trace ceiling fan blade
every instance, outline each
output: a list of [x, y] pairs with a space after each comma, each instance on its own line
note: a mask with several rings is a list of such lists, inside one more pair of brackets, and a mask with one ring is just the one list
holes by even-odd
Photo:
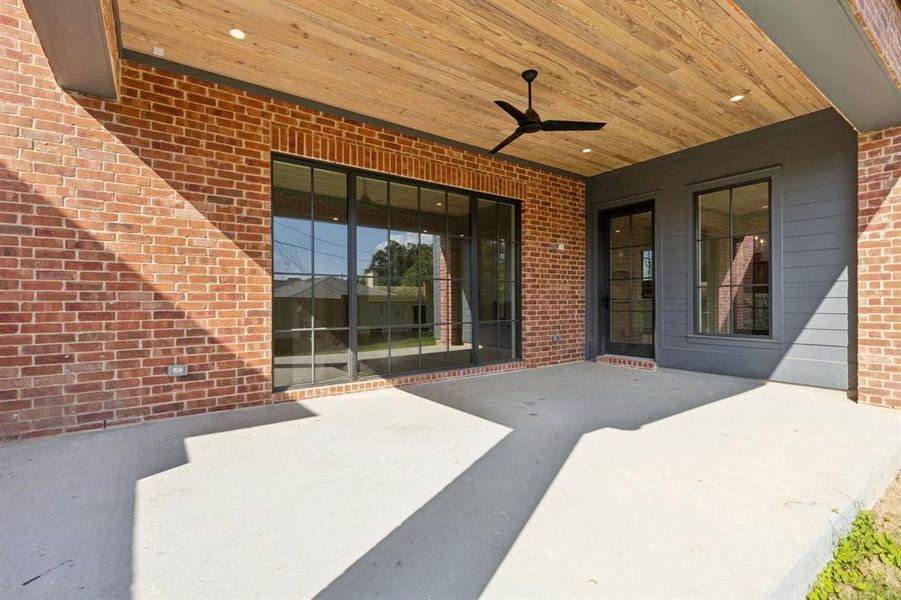
[[491, 154], [495, 154], [504, 147], [509, 144], [522, 135], [523, 131], [518, 127], [514, 132], [491, 150], [488, 152]]
[[518, 125], [523, 125], [527, 120], [527, 119], [524, 113], [507, 102], [500, 100], [496, 100], [495, 103], [517, 121]]
[[571, 121], [552, 120], [546, 120], [541, 123], [541, 130], [546, 131], [594, 131], [599, 130], [604, 127], [607, 123], [599, 122]]

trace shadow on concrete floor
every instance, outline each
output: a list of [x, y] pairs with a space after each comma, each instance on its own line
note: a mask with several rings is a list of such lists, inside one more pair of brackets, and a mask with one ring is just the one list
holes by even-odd
[[[184, 442], [187, 438], [262, 426], [309, 417], [314, 414], [297, 404], [279, 404], [189, 417], [108, 430], [23, 442], [11, 442], [0, 447], [0, 599], [131, 598], [135, 489], [138, 481], [188, 463]], [[47, 507], [36, 519], [32, 507], [23, 503], [24, 498]], [[100, 482], [95, 488], [85, 488], [85, 481]]]
[[663, 370], [654, 373], [616, 369], [597, 371], [564, 370], [563, 378], [551, 368], [477, 379], [406, 387], [407, 391], [428, 400], [510, 427], [512, 431], [451, 483], [345, 571], [316, 597], [323, 599], [372, 598], [475, 598], [481, 594], [582, 435], [605, 428], [636, 430], [649, 423], [754, 389], [762, 384], [754, 380]]
[[[0, 598], [202, 598], [471, 598], [479, 596], [620, 596], [624, 586], [646, 596], [760, 597], [768, 591], [835, 516], [831, 509], [861, 499], [860, 491], [894, 459], [900, 447], [898, 415], [851, 404], [832, 391], [666, 369], [651, 373], [584, 363], [306, 401], [0, 446]], [[647, 563], [658, 569], [646, 578]]]

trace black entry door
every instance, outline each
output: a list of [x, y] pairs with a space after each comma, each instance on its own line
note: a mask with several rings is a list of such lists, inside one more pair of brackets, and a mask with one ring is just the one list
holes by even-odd
[[654, 217], [652, 204], [642, 204], [604, 213], [600, 221], [602, 246], [606, 250], [604, 276], [602, 283], [601, 333], [603, 337], [601, 341], [605, 353], [654, 358]]

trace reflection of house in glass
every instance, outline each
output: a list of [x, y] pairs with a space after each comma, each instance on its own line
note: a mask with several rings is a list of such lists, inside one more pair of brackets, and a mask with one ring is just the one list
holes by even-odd
[[[461, 305], [468, 305], [460, 282], [445, 280], [424, 281], [419, 286], [375, 284], [370, 272], [361, 277], [356, 290], [358, 333], [357, 357], [365, 369], [382, 365], [384, 371], [403, 372], [408, 364], [409, 370], [468, 364], [472, 345], [472, 327], [470, 323], [446, 323], [436, 322], [462, 312]], [[273, 319], [275, 334], [275, 381], [291, 382], [311, 377], [320, 382], [342, 379], [346, 371], [348, 344], [345, 331], [334, 328], [346, 326], [349, 303], [347, 280], [339, 276], [276, 277], [274, 288]], [[456, 310], [446, 307], [457, 297]], [[414, 362], [421, 354], [421, 364]], [[386, 364], [393, 359], [390, 369]]]
[[513, 360], [519, 356], [517, 210], [515, 204], [442, 189], [315, 167], [297, 161], [277, 160], [273, 167], [273, 318], [275, 387], [336, 381]]
[[[357, 289], [357, 311], [359, 323], [372, 329], [377, 329], [379, 324], [388, 323], [418, 325], [445, 320], [444, 300], [452, 295], [453, 284], [443, 280], [424, 282], [419, 286], [391, 286], [375, 284], [371, 277], [361, 277]], [[317, 277], [292, 277], [275, 280], [273, 320], [276, 330], [306, 329], [334, 326], [345, 321], [348, 304], [347, 282], [345, 278], [334, 276]], [[292, 299], [283, 303], [282, 299]]]
[[[277, 329], [300, 329], [330, 326], [346, 321], [348, 298], [347, 280], [343, 277], [323, 276], [319, 277], [293, 277], [276, 281], [274, 292], [275, 301], [274, 320]], [[419, 324], [433, 321], [426, 315], [430, 305], [420, 301], [420, 288], [413, 286], [392, 286], [390, 296], [390, 307], [391, 323]], [[357, 290], [358, 318], [361, 324], [387, 323], [389, 315], [389, 289], [387, 285], [374, 285], [371, 278], [362, 278]], [[441, 297], [440, 281], [428, 286], [433, 288], [427, 297]], [[435, 303], [433, 312], [438, 313], [441, 305]], [[280, 302], [282, 298], [295, 299], [288, 303]]]
[[[391, 323], [408, 324], [417, 324], [439, 321], [436, 315], [440, 314], [440, 282], [423, 282], [421, 286], [397, 285], [391, 287], [389, 309], [389, 289], [387, 285], [377, 285], [373, 277], [363, 277], [357, 290], [358, 318], [361, 324], [389, 323], [389, 313]], [[424, 301], [420, 303], [420, 293]], [[437, 297], [439, 302], [433, 302]]]

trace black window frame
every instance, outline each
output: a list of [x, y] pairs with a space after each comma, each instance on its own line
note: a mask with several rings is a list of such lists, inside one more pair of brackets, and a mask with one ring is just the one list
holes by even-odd
[[[775, 228], [774, 193], [775, 183], [773, 175], [733, 181], [725, 184], [702, 188], [697, 188], [692, 191], [692, 254], [693, 260], [691, 294], [692, 294], [693, 336], [723, 339], [775, 340], [774, 305], [774, 256], [775, 252], [774, 235]], [[699, 200], [700, 196], [728, 190], [730, 194], [729, 207], [729, 236], [717, 239], [730, 239], [730, 258], [733, 236], [733, 213], [732, 190], [757, 184], [767, 182], [768, 196], [767, 204], [768, 220], [768, 250], [769, 254], [768, 269], [768, 334], [726, 333], [706, 332], [701, 330], [701, 305], [699, 295], [701, 273], [700, 269], [701, 255], [699, 251], [701, 222]], [[730, 260], [730, 288], [735, 287], [732, 283], [731, 262]], [[734, 327], [730, 307], [730, 329]]]
[[[345, 379], [275, 386], [275, 324], [273, 318], [270, 330], [272, 336], [270, 369], [273, 392], [278, 392], [379, 379], [388, 379], [426, 373], [522, 361], [522, 202], [515, 199], [382, 172], [280, 153], [270, 153], [270, 188], [274, 189], [274, 163], [279, 162], [342, 173], [346, 178], [347, 239], [348, 337], [348, 377]], [[468, 323], [471, 327], [472, 361], [463, 365], [452, 365], [392, 373], [360, 376], [357, 372], [358, 329], [357, 292], [360, 277], [357, 271], [357, 236], [356, 187], [360, 177], [383, 181], [388, 185], [395, 183], [440, 190], [446, 193], [466, 196], [469, 200], [469, 280], [471, 319]], [[513, 207], [515, 234], [515, 317], [509, 320], [516, 328], [511, 359], [488, 361], [481, 360], [479, 349], [479, 259], [478, 203], [481, 198]], [[275, 211], [270, 209], [270, 279], [273, 289], [270, 300], [274, 299], [275, 269], [275, 248], [274, 231]], [[310, 358], [315, 366], [315, 352]]]
[[[320, 268], [316, 264], [320, 257], [330, 253], [317, 249], [317, 206], [322, 199], [321, 195], [317, 191], [316, 180], [317, 174], [331, 173], [343, 179], [343, 186], [347, 195], [348, 177], [346, 173], [318, 165], [300, 165], [309, 170], [309, 209], [310, 229], [308, 235], [310, 239], [309, 257], [310, 263], [308, 268], [295, 271], [276, 270], [275, 220], [284, 215], [276, 214], [275, 210], [270, 210], [271, 230], [271, 276], [273, 292], [272, 331], [273, 338], [272, 353], [273, 383], [275, 378], [275, 350], [278, 340], [276, 332], [286, 333], [281, 329], [276, 329], [274, 310], [275, 300], [275, 284], [277, 277], [300, 278], [308, 276], [310, 282], [309, 295], [311, 311], [310, 324], [290, 329], [290, 335], [299, 334], [307, 337], [311, 350], [309, 356], [309, 373], [310, 381], [296, 385], [309, 386], [321, 386], [345, 381], [344, 377], [332, 378], [317, 378], [318, 366], [316, 348], [319, 337], [334, 333], [339, 338], [350, 339], [349, 318], [345, 307], [342, 324], [327, 323], [318, 325], [312, 314], [321, 299], [317, 293], [317, 287], [328, 279], [343, 279], [346, 287], [347, 274]], [[349, 223], [345, 209], [343, 224], [348, 232], [345, 236], [345, 252], [349, 251]], [[350, 366], [350, 353], [348, 344], [346, 365]], [[275, 203], [273, 194], [271, 195], [273, 207]]]

